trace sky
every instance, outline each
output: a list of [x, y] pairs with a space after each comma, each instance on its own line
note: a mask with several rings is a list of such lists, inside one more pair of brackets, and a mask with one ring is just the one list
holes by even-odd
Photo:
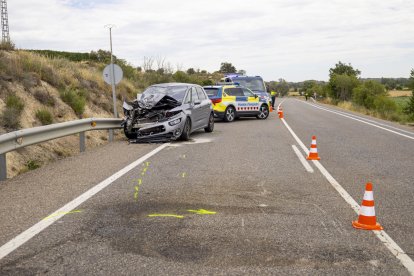
[[175, 70], [193, 68], [211, 72], [219, 70], [221, 62], [231, 62], [237, 70], [244, 69], [248, 75], [260, 75], [267, 81], [283, 78], [288, 81], [319, 80], [329, 80], [329, 69], [339, 61], [350, 64], [362, 72], [361, 77], [408, 77], [414, 65], [414, 0], [252, 0], [117, 0], [8, 0], [10, 36], [17, 48], [24, 49], [45, 49], [62, 51], [87, 52], [99, 49], [109, 50], [109, 31], [104, 25], [113, 24], [113, 54], [126, 60], [135, 66], [142, 66], [144, 58], [165, 59]]

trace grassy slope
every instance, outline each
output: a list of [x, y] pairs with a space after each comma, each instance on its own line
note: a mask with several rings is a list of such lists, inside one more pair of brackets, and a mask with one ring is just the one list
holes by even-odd
[[[42, 125], [35, 113], [41, 109], [46, 110], [51, 113], [55, 123], [78, 119], [79, 117], [69, 105], [62, 101], [61, 92], [65, 90], [82, 91], [86, 98], [86, 106], [82, 117], [113, 117], [111, 111], [112, 99], [110, 86], [104, 83], [102, 79], [102, 69], [105, 64], [73, 62], [65, 59], [51, 59], [34, 53], [23, 51], [16, 51], [12, 52], [0, 51], [0, 114], [4, 114], [6, 98], [10, 95], [15, 95], [24, 101], [24, 108], [19, 120], [20, 128], [27, 128]], [[78, 139], [75, 135], [15, 151], [7, 154], [8, 162], [8, 176], [11, 177], [32, 168], [56, 159], [72, 155], [78, 152]], [[134, 97], [137, 90], [136, 86], [132, 81], [123, 80], [117, 88], [118, 94], [130, 98]], [[87, 133], [87, 146], [91, 147], [106, 143], [107, 137], [106, 132], [101, 131]], [[48, 95], [54, 104], [47, 103], [36, 95]], [[14, 130], [0, 125], [0, 133], [5, 133]], [[121, 110], [121, 101], [118, 101], [118, 110]]]

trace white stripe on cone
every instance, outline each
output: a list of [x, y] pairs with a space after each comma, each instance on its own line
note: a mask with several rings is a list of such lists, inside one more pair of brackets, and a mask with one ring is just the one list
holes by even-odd
[[374, 199], [373, 195], [373, 191], [365, 191], [364, 195], [363, 200], [369, 201], [373, 201]]
[[375, 216], [375, 210], [374, 206], [370, 207], [366, 206], [361, 206], [360, 213], [360, 215], [367, 216], [371, 216], [369, 217]]

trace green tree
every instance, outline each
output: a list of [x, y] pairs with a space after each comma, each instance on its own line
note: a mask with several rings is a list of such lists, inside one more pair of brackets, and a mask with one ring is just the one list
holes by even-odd
[[234, 67], [232, 64], [233, 63], [226, 62], [222, 62], [220, 68], [219, 72], [222, 73], [235, 73], [236, 71], [235, 65]]
[[354, 69], [350, 63], [348, 65], [339, 61], [335, 66], [334, 68], [330, 68], [329, 73], [330, 78], [331, 78], [335, 75], [341, 75], [346, 74], [344, 75], [359, 77], [359, 76], [361, 73], [361, 71], [357, 69]]
[[374, 103], [376, 98], [380, 96], [386, 96], [387, 93], [385, 87], [381, 84], [376, 81], [370, 80], [368, 80], [354, 88], [353, 90], [353, 94], [352, 98], [353, 102], [357, 104], [365, 107], [369, 109], [375, 108]]
[[289, 85], [285, 80], [281, 78], [276, 85], [276, 91], [282, 96], [288, 95], [287, 94], [289, 90]]
[[193, 69], [195, 68], [190, 68], [187, 70], [187, 74], [190, 75], [192, 75], [196, 73], [197, 72]]
[[334, 68], [330, 68], [329, 73], [330, 78], [329, 80], [330, 96], [335, 99], [344, 100], [349, 100], [352, 96], [352, 91], [359, 83], [358, 78], [361, 73], [358, 69], [354, 69], [350, 63], [346, 64], [339, 61]]
[[412, 69], [411, 72], [408, 84], [408, 87], [412, 90], [412, 94], [404, 110], [405, 113], [410, 116], [411, 120], [414, 120], [414, 69]]
[[331, 79], [330, 82], [332, 84], [335, 89], [335, 98], [344, 101], [351, 99], [352, 95], [352, 90], [356, 87], [358, 86], [359, 82], [355, 75], [350, 76], [346, 74], [342, 74], [340, 75], [334, 74]]

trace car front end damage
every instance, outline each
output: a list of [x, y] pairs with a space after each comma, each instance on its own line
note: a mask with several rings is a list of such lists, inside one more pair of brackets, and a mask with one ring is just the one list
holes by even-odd
[[166, 95], [165, 95], [160, 99], [143, 99], [137, 100], [131, 103], [124, 102], [123, 108], [124, 108], [125, 119], [123, 123], [124, 132], [127, 138], [132, 141], [143, 142], [164, 142], [178, 139], [183, 131], [187, 115], [176, 100]]

